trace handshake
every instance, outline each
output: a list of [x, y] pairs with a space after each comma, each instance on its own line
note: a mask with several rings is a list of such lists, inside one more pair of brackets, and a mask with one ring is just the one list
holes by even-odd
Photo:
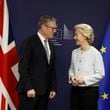
[[69, 76], [69, 84], [70, 82], [73, 86], [77, 86], [80, 85], [85, 84], [84, 79], [80, 76]]

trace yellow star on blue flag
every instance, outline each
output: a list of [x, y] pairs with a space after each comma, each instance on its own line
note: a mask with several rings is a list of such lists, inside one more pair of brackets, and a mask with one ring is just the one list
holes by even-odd
[[108, 94], [104, 92], [104, 94], [102, 96], [103, 100], [109, 99], [108, 98], [109, 94]]
[[106, 47], [102, 46], [102, 48], [100, 50], [102, 54], [105, 53], [106, 53]]

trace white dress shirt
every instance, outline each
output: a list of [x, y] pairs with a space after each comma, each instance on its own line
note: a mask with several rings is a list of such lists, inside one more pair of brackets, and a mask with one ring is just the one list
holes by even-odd
[[[105, 74], [103, 61], [101, 53], [94, 47], [92, 45], [88, 50], [84, 51], [80, 51], [82, 50], [79, 48], [76, 49], [72, 51], [71, 66], [70, 64], [69, 73], [68, 73], [70, 78], [72, 76], [76, 75], [74, 76], [79, 76], [83, 78], [85, 82], [85, 84], [81, 85], [78, 86], [98, 86], [98, 82], [103, 78], [104, 74]], [[69, 83], [71, 83], [71, 80], [69, 80]]]

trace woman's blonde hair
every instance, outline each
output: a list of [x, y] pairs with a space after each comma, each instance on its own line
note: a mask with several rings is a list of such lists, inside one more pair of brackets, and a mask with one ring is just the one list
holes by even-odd
[[93, 28], [89, 25], [84, 23], [80, 23], [82, 24], [78, 24], [74, 26], [74, 29], [79, 31], [82, 35], [86, 37], [89, 44], [92, 44], [94, 40], [94, 32]]

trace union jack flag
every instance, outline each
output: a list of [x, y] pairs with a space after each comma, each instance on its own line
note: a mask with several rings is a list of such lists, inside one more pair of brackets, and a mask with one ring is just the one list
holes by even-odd
[[0, 0], [0, 110], [17, 110], [18, 106], [18, 95], [15, 89], [16, 87], [16, 86], [19, 76], [17, 66], [18, 68], [18, 57], [15, 43], [13, 39], [13, 33], [12, 29], [11, 24], [9, 21], [9, 15], [8, 11], [7, 2], [6, 0]]

